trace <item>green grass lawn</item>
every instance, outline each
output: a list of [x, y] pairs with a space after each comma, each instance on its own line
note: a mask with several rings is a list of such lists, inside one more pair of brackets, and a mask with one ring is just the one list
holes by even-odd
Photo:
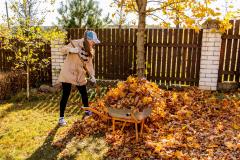
[[[66, 132], [71, 126], [73, 122], [82, 118], [83, 113], [80, 109], [81, 103], [79, 93], [72, 91], [66, 110], [65, 115], [68, 125], [64, 127], [60, 127], [57, 125], [59, 114], [60, 93], [56, 94], [52, 94], [34, 93], [31, 98], [30, 103], [24, 100], [25, 95], [21, 93], [17, 95], [10, 100], [0, 104], [0, 159], [23, 159], [36, 160], [40, 159], [44, 160], [61, 159], [103, 159], [104, 153], [106, 153], [108, 149], [103, 136], [99, 135], [95, 135], [78, 140], [73, 137], [68, 137], [67, 138], [68, 144], [62, 149], [53, 147], [52, 143], [62, 139], [66, 137]], [[93, 100], [93, 95], [91, 89], [89, 93], [92, 96], [90, 100]]]

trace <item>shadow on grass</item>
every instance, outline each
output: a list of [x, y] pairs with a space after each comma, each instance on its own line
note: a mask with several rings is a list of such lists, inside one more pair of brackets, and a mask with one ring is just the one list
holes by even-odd
[[82, 136], [81, 138], [77, 136], [80, 135], [73, 130], [70, 130], [79, 125], [76, 124], [71, 127], [74, 127], [70, 129], [67, 136], [59, 140], [58, 143], [63, 144], [66, 144], [66, 142], [70, 142], [71, 138], [72, 139], [71, 144], [67, 148], [67, 150], [63, 150], [65, 147], [66, 149], [66, 145], [62, 146], [61, 147], [63, 152], [62, 151], [63, 154], [58, 158], [62, 159], [66, 160], [66, 159], [70, 160], [77, 159], [101, 159], [103, 158], [106, 151], [105, 151], [107, 147], [104, 140], [103, 139], [105, 135], [105, 133], [103, 132], [93, 133], [89, 135]]
[[41, 146], [28, 158], [25, 160], [50, 160], [57, 159], [57, 157], [66, 147], [66, 146], [71, 140], [74, 136], [73, 134], [69, 134], [64, 137], [64, 138], [59, 141], [63, 142], [61, 143], [61, 147], [57, 147], [53, 145], [53, 141], [58, 129], [59, 129], [60, 126], [58, 125], [56, 125], [50, 132]]
[[[0, 104], [3, 104], [12, 103], [12, 105], [6, 109], [1, 111], [0, 114], [0, 119], [5, 117], [11, 112], [16, 112], [22, 110], [34, 110], [43, 111], [44, 113], [48, 113], [59, 112], [59, 105], [61, 98], [61, 92], [53, 93], [55, 94], [49, 93], [43, 93], [41, 92], [31, 93], [30, 100], [26, 100], [26, 93], [24, 92], [20, 92], [9, 100], [8, 101], [0, 102]], [[80, 106], [82, 106], [81, 96], [77, 89], [74, 90], [74, 88], [71, 92], [67, 105], [66, 110], [67, 113], [72, 114], [79, 114], [83, 111], [80, 110]], [[95, 96], [93, 97], [90, 95], [96, 95], [96, 93], [94, 94], [95, 90], [91, 88], [88, 91], [89, 101], [95, 101]], [[102, 96], [106, 92], [106, 88], [101, 88], [101, 94]]]
[[28, 158], [26, 159], [29, 160], [48, 160], [52, 159], [51, 160], [55, 157], [60, 153], [60, 151], [55, 149], [52, 145], [52, 143], [56, 134], [57, 131], [59, 127], [59, 125], [56, 125], [49, 133], [42, 145], [43, 146], [41, 146]]
[[[14, 99], [9, 101], [9, 103], [12, 103], [11, 106], [10, 106], [4, 110], [0, 111], [0, 119], [4, 118], [5, 117], [12, 112], [15, 112], [23, 110], [34, 110], [46, 113], [50, 113], [59, 112], [59, 104], [61, 99], [61, 95], [59, 94], [54, 94], [56, 95], [51, 94], [47, 94], [45, 95], [41, 95], [41, 97], [37, 98], [35, 97], [38, 95], [34, 95], [35, 98], [30, 99], [30, 101], [23, 100], [21, 101], [19, 100], [20, 95], [17, 99], [16, 102]], [[76, 97], [75, 92], [73, 92], [70, 96], [67, 104], [66, 111], [69, 114], [80, 114], [81, 112], [80, 107], [82, 103], [78, 100], [80, 99], [73, 98]]]
[[[84, 150], [90, 146], [95, 146], [96, 148], [95, 138], [101, 137], [103, 135], [101, 134], [96, 134], [93, 139], [87, 141], [87, 143], [84, 143], [85, 145], [81, 147], [81, 149], [78, 148], [75, 153], [68, 155], [70, 154], [63, 155], [60, 157], [57, 156], [65, 149], [67, 145], [76, 135], [75, 131], [73, 129], [76, 127], [77, 123], [75, 123], [69, 128], [71, 129], [67, 132], [66, 136], [53, 143], [54, 138], [60, 126], [58, 125], [53, 128], [49, 133], [42, 145], [29, 157], [25, 160], [54, 160], [58, 158], [63, 159], [76, 159], [77, 154], [82, 150]], [[85, 136], [81, 138], [81, 139], [85, 138]]]
[[[78, 122], [75, 122], [70, 128], [65, 136], [62, 138], [53, 143], [53, 141], [59, 127], [58, 125], [53, 128], [49, 133], [42, 145], [29, 157], [25, 160], [49, 160], [62, 159], [60, 160], [66, 159], [71, 160], [79, 158], [78, 156], [80, 155], [82, 159], [105, 159], [107, 160], [120, 158], [118, 157], [123, 154], [120, 152], [124, 152], [124, 148], [127, 146], [133, 149], [134, 153], [138, 151], [139, 148], [135, 146], [135, 143], [131, 143], [130, 141], [126, 141], [124, 138], [120, 145], [112, 146], [113, 148], [110, 147], [112, 149], [105, 151], [106, 146], [108, 149], [109, 145], [101, 143], [102, 142], [98, 140], [102, 138], [104, 142], [106, 131], [102, 131], [95, 133], [89, 134], [92, 136], [86, 135], [80, 138], [78, 135], [80, 132], [76, 130], [80, 127]], [[68, 152], [65, 154], [61, 154], [66, 150], [64, 149], [71, 150], [70, 146], [75, 147], [75, 150], [72, 152]], [[68, 143], [71, 142], [71, 145], [67, 147]], [[135, 138], [133, 135], [132, 139], [134, 142]]]

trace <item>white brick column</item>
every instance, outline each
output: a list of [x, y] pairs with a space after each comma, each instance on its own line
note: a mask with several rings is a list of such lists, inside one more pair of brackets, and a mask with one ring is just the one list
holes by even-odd
[[62, 66], [65, 58], [65, 56], [60, 53], [60, 49], [64, 44], [62, 42], [58, 41], [54, 41], [51, 45], [51, 55], [52, 71], [52, 85], [55, 85], [57, 80]]
[[203, 32], [201, 57], [200, 66], [200, 74], [199, 87], [200, 89], [209, 90], [217, 90], [217, 84], [218, 76], [219, 64], [221, 45], [221, 33], [219, 32], [212, 32], [211, 29], [204, 29]]

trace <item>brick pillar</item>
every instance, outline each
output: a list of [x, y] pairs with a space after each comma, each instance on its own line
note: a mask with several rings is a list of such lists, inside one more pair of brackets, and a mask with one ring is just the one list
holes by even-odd
[[219, 69], [220, 52], [221, 48], [221, 33], [219, 32], [212, 32], [211, 29], [204, 29], [203, 32], [202, 44], [201, 53], [200, 72], [199, 88], [201, 89], [208, 90], [217, 90], [218, 71]]
[[52, 85], [55, 85], [57, 80], [62, 66], [65, 58], [65, 56], [60, 53], [60, 50], [61, 48], [64, 44], [62, 42], [58, 41], [54, 41], [51, 45], [51, 55], [52, 59], [51, 57], [52, 69]]

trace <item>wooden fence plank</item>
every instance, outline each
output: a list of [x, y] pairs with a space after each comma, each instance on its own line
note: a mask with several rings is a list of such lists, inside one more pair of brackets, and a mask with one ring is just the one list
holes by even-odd
[[[162, 64], [162, 72], [161, 77], [166, 77], [165, 71], [166, 73], [165, 69], [166, 71], [166, 61], [167, 47], [163, 47], [163, 51]], [[166, 44], [167, 44], [168, 33], [168, 29], [164, 29], [163, 43]], [[163, 83], [166, 83], [164, 79]]]
[[[193, 55], [192, 56], [193, 52], [193, 48], [188, 48], [188, 50], [187, 54], [188, 54], [187, 58], [186, 62], [187, 60], [186, 73], [186, 77], [191, 77], [191, 67], [192, 63], [193, 59], [192, 61]], [[192, 36], [194, 36], [194, 32], [193, 29], [190, 29], [189, 31], [188, 40], [188, 44], [193, 44], [194, 37]], [[186, 84], [189, 85], [188, 81]]]
[[[152, 47], [148, 45], [146, 46], [146, 50], [147, 52], [145, 53], [146, 57], [145, 58], [147, 63], [146, 65], [147, 73], [146, 77], [147, 75], [147, 79], [150, 79], [151, 76], [152, 78], [151, 67], [152, 69], [151, 64], [152, 64], [151, 57], [151, 53], [152, 53], [151, 51]], [[147, 31], [147, 38], [148, 36], [147, 40], [147, 44], [150, 44], [152, 43], [152, 29], [147, 29], [148, 33]]]
[[[157, 65], [156, 60], [157, 54], [157, 50], [156, 46], [153, 46], [152, 55], [153, 55], [152, 60], [152, 65], [151, 69], [153, 69], [151, 71], [152, 75], [151, 79], [154, 81], [156, 81], [157, 76], [156, 73], [156, 67], [157, 69], [156, 63]], [[157, 34], [158, 30], [159, 29], [153, 29], [153, 43], [157, 43], [157, 38], [158, 32]]]
[[116, 30], [114, 27], [112, 30], [112, 42], [113, 44], [112, 49], [113, 65], [112, 67], [113, 71], [112, 76], [113, 74], [113, 79], [117, 79], [117, 74], [116, 73], [117, 67], [116, 69], [117, 65], [117, 61], [116, 48]]
[[[184, 80], [186, 77], [185, 73], [186, 75], [186, 60], [187, 48], [183, 48], [182, 62], [181, 65], [182, 63], [181, 68], [181, 78]], [[188, 38], [189, 30], [188, 29], [184, 29], [184, 44], [187, 44], [188, 42]], [[180, 82], [183, 83], [184, 83], [184, 81]]]
[[[120, 52], [119, 48], [120, 50], [119, 46], [117, 46], [116, 49], [116, 56], [117, 58], [116, 61], [117, 59], [116, 63], [117, 61], [116, 66], [117, 66], [116, 69], [117, 67], [116, 74], [117, 72], [117, 77], [120, 78], [120, 62], [121, 64], [120, 57]], [[116, 40], [117, 44], [119, 44], [120, 40], [120, 31], [121, 30], [117, 29], [116, 36]]]
[[[196, 68], [196, 79], [198, 80], [196, 85], [198, 86], [199, 84], [199, 80], [200, 74], [199, 76], [200, 72], [199, 74], [200, 70], [200, 66], [201, 56], [201, 48], [197, 48], [197, 58], [196, 63], [197, 61]], [[198, 35], [198, 42], [197, 42], [200, 47], [202, 46], [202, 40], [203, 30], [200, 30], [199, 34]]]
[[221, 47], [220, 54], [219, 69], [218, 78], [218, 82], [222, 82], [222, 78], [223, 78], [222, 74], [224, 62], [225, 56], [225, 50], [227, 41], [226, 38], [224, 38], [222, 37]]
[[[123, 46], [122, 45], [121, 52], [122, 52], [121, 56], [122, 64], [121, 62], [122, 72], [122, 79], [125, 79], [125, 74], [126, 76], [125, 69], [125, 64], [126, 66], [125, 58], [126, 54], [125, 53], [125, 48], [127, 45]], [[121, 40], [123, 41], [120, 41], [124, 44], [128, 44], [125, 42], [126, 36], [126, 29], [124, 29], [126, 28], [122, 29], [121, 36]]]
[[[113, 66], [112, 68], [113, 64], [113, 49], [112, 51], [113, 46], [112, 45], [108, 47], [108, 54], [106, 58], [107, 58], [108, 64], [108, 71], [107, 71], [109, 75], [108, 78], [109, 79], [113, 79]], [[108, 42], [112, 42], [112, 30], [113, 29], [109, 28], [107, 34], [108, 38]]]
[[[193, 79], [195, 79], [196, 70], [194, 69], [196, 69], [197, 59], [196, 60], [197, 56], [197, 49], [195, 48], [193, 48], [192, 55], [192, 59], [191, 72], [191, 76], [189, 76]], [[197, 32], [194, 31], [193, 36], [193, 43], [196, 44], [198, 43], [198, 36]], [[191, 85], [197, 85], [195, 83], [191, 83]]]
[[[234, 39], [233, 41], [233, 45], [231, 62], [230, 71], [234, 71], [235, 69], [236, 60], [237, 56], [237, 51], [238, 39]], [[234, 31], [234, 35], [239, 35], [239, 33], [240, 21], [236, 21], [234, 28], [235, 29]], [[234, 75], [230, 75], [229, 80], [230, 81], [234, 81], [235, 76]]]
[[239, 46], [238, 53], [238, 58], [236, 66], [236, 82], [238, 82], [239, 84], [240, 80], [240, 39], [238, 45]]
[[[238, 56], [236, 63], [236, 82], [238, 82], [239, 84], [240, 80], [240, 37], [238, 40], [238, 45], [237, 58]], [[240, 24], [240, 20], [237, 20], [237, 23]]]
[[[95, 77], [98, 78], [99, 78], [99, 74], [98, 76], [99, 72], [98, 74], [99, 70], [99, 44], [96, 44], [95, 47], [94, 64], [95, 72]], [[98, 37], [99, 37], [99, 31], [97, 28], [95, 31]], [[100, 41], [101, 43], [101, 38]]]
[[[162, 48], [158, 46], [157, 47], [157, 52], [158, 50], [157, 55], [157, 82], [162, 83], [160, 80], [161, 74], [161, 66], [162, 62], [161, 64], [162, 56]], [[163, 33], [162, 35], [163, 30], [161, 29], [159, 29], [158, 34], [157, 44], [158, 43], [162, 43], [162, 39]]]
[[[103, 77], [103, 46], [101, 45], [99, 45], [99, 78], [102, 79]], [[103, 37], [103, 29], [99, 29], [99, 38], [100, 38], [102, 42], [104, 42]]]
[[[118, 65], [120, 65], [120, 71], [121, 79], [122, 79], [126, 78], [124, 76], [124, 47], [122, 46], [120, 46], [120, 56], [119, 54], [120, 58], [120, 62], [122, 62]], [[120, 32], [120, 43], [124, 43], [124, 29], [121, 29]]]
[[[175, 73], [176, 69], [176, 65], [177, 51], [178, 48], [177, 47], [173, 47], [173, 51], [172, 64], [172, 76], [170, 77], [176, 77], [176, 71]], [[174, 36], [173, 40], [174, 38], [173, 43], [175, 44], [179, 43], [177, 42], [178, 38], [178, 29], [174, 29]], [[177, 83], [175, 82], [177, 81], [172, 81], [173, 84]]]
[[2, 48], [1, 50], [2, 46], [1, 45], [3, 44], [0, 44], [0, 71], [3, 71], [3, 54], [4, 50]]
[[[168, 47], [167, 50], [168, 50], [167, 55], [167, 61], [166, 68], [167, 74], [166, 72], [166, 77], [169, 78], [171, 77], [171, 71], [172, 73], [171, 66], [172, 61], [171, 63], [172, 58], [171, 53], [172, 55], [172, 47]], [[166, 43], [171, 44], [172, 44], [172, 31], [174, 30], [170, 29], [168, 31], [168, 42]], [[166, 83], [170, 83], [171, 82], [167, 80]]]
[[[226, 54], [225, 64], [224, 69], [225, 71], [229, 71], [230, 67], [230, 59], [232, 47], [231, 48], [232, 43], [232, 39], [228, 39], [227, 42], [227, 50], [225, 54]], [[229, 80], [229, 76], [228, 75], [224, 75], [224, 81], [228, 81]], [[228, 30], [228, 34], [233, 34], [233, 26], [232, 28]], [[234, 21], [232, 20], [230, 22], [234, 27]]]
[[[124, 74], [125, 80], [129, 75], [129, 69], [130, 65], [129, 62], [130, 64], [129, 59], [129, 54], [130, 56], [129, 51], [129, 45], [128, 45], [124, 47]], [[125, 37], [125, 43], [128, 44], [129, 44], [129, 29], [125, 29], [125, 34], [124, 39]]]
[[78, 30], [79, 29], [75, 28], [73, 30], [74, 35], [73, 33], [73, 39], [77, 39], [78, 35]]
[[[109, 50], [110, 45], [104, 45], [104, 62], [103, 60], [104, 68], [104, 79], [109, 79], [109, 75], [108, 68], [109, 70], [109, 65], [108, 60], [109, 62], [108, 57], [109, 53], [108, 48]], [[109, 39], [108, 34], [108, 32], [109, 28], [105, 28], [104, 31], [104, 35], [105, 43], [108, 43], [109, 42], [108, 37]]]
[[134, 29], [134, 44], [135, 42], [134, 49], [134, 73], [137, 73], [137, 68], [136, 64], [137, 56], [137, 45], [136, 47], [137, 41], [137, 34], [138, 30], [136, 29]]
[[[130, 45], [129, 50], [129, 60], [130, 66], [129, 67], [130, 71], [129, 69], [129, 74], [132, 75], [134, 74], [134, 68], [133, 70], [134, 66], [134, 50], [132, 49], [134, 49], [132, 45]], [[134, 29], [130, 28], [130, 38], [129, 42], [132, 43], [134, 42]]]
[[[177, 72], [176, 77], [180, 77], [181, 75], [181, 61], [182, 61], [181, 57], [182, 51], [182, 47], [178, 47], [177, 58]], [[183, 42], [183, 29], [179, 29], [179, 31], [178, 44], [182, 44]], [[179, 81], [175, 82], [179, 84], [180, 82]]]
[[86, 30], [85, 29], [82, 29], [78, 30], [78, 37], [79, 39], [84, 37], [84, 34]]
[[[107, 79], [107, 67], [108, 69], [106, 58], [107, 60], [107, 46], [104, 45], [103, 48], [103, 58], [102, 56], [103, 60], [103, 64], [102, 62], [103, 66], [103, 78], [106, 79]], [[107, 29], [103, 29], [103, 38], [102, 36], [103, 42], [107, 43], [107, 36], [106, 38]]]

